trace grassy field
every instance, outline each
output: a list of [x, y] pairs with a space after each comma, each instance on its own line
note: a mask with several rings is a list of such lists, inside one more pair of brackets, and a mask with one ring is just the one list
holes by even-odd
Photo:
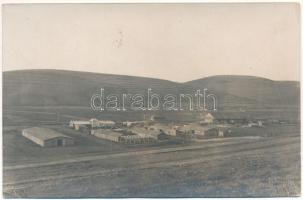
[[[56, 123], [67, 123], [71, 120], [80, 119], [86, 119], [97, 118], [101, 120], [113, 120], [119, 122], [125, 121], [142, 120], [146, 117], [147, 118], [153, 114], [160, 114], [166, 116], [173, 121], [179, 121], [194, 120], [194, 117], [199, 113], [192, 112], [188, 112], [160, 111], [156, 112], [144, 111], [135, 111], [119, 112], [111, 111], [101, 112], [93, 111], [88, 105], [87, 107], [73, 106], [55, 106], [57, 107], [47, 106], [42, 107], [40, 106], [5, 106], [3, 110], [3, 122], [4, 126], [25, 125], [34, 125]], [[263, 119], [282, 119], [286, 120], [299, 121], [299, 117], [300, 115], [298, 107], [288, 107], [284, 108], [274, 108], [266, 110], [262, 109], [258, 110], [246, 111], [252, 118]], [[234, 110], [233, 112], [240, 112]], [[227, 110], [226, 112], [231, 112]]]
[[38, 166], [22, 165], [17, 168], [4, 168], [4, 191], [5, 197], [43, 198], [62, 198], [101, 197], [249, 197], [296, 196], [300, 194], [300, 139], [297, 135], [293, 137], [281, 137], [233, 140], [218, 140], [210, 144], [208, 142], [192, 145], [188, 148], [167, 148], [165, 152], [161, 150], [151, 152], [142, 151], [140, 155], [134, 154], [114, 154], [108, 157], [95, 158], [89, 161], [76, 160], [68, 163], [63, 158], [62, 163], [55, 163]]

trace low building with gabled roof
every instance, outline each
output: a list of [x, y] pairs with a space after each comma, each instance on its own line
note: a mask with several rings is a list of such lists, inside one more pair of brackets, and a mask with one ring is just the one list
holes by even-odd
[[35, 127], [31, 127], [33, 128], [28, 128], [23, 130], [22, 133], [23, 136], [37, 144], [43, 147], [60, 147], [74, 145], [74, 139], [71, 137], [65, 135], [53, 130], [47, 128]]

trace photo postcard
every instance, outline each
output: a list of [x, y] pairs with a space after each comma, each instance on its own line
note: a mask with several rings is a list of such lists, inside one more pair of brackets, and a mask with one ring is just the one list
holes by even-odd
[[26, 3], [2, 4], [2, 123], [3, 180], [2, 185], [4, 198], [51, 198], [191, 198], [272, 197], [297, 197], [301, 196], [300, 113], [300, 4], [294, 2], [274, 3], [243, 3]]

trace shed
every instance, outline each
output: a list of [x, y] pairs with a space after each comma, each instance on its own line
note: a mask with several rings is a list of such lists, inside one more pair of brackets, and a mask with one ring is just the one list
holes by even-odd
[[43, 147], [55, 147], [70, 146], [74, 144], [74, 142], [73, 138], [70, 137], [50, 129], [46, 128], [36, 127], [31, 127], [33, 128], [28, 128], [23, 130], [22, 133], [23, 136], [37, 144]]
[[75, 130], [79, 130], [80, 126], [81, 127], [89, 126], [91, 124], [90, 121], [76, 121], [72, 120], [71, 122], [70, 120], [69, 126], [75, 128]]

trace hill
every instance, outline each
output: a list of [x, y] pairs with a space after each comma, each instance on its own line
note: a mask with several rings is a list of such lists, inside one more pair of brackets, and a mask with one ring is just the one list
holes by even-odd
[[100, 92], [101, 87], [105, 89], [105, 95], [112, 94], [122, 95], [123, 94], [146, 94], [148, 88], [152, 88], [154, 92], [163, 95], [168, 91], [176, 94], [179, 91], [187, 91], [191, 90], [191, 86], [187, 86], [182, 84], [164, 80], [141, 77], [118, 75], [102, 74], [83, 72], [56, 70], [21, 70], [19, 71], [11, 71], [3, 73], [3, 105], [10, 105], [35, 106], [89, 106], [91, 96], [96, 93]]
[[14, 71], [3, 72], [3, 106], [89, 106], [91, 96], [100, 91], [100, 88], [104, 88], [106, 94], [121, 94], [125, 93], [136, 94], [146, 94], [148, 88], [152, 88], [153, 91], [161, 95], [187, 93], [192, 94], [198, 89], [208, 88], [209, 92], [217, 96], [219, 108], [234, 107], [239, 107], [243, 106], [262, 109], [267, 106], [299, 106], [300, 94], [300, 89], [299, 82], [285, 81], [274, 81], [267, 79], [257, 77], [245, 76], [214, 76], [200, 79], [184, 83], [178, 83], [170, 81], [144, 77], [92, 73], [58, 70], [20, 70]]
[[268, 79], [258, 77], [250, 76], [221, 75], [217, 76], [213, 76], [191, 81], [185, 83], [185, 85], [190, 86], [194, 88], [199, 88], [202, 86], [216, 92], [214, 93], [219, 95], [218, 99], [221, 100], [226, 103], [230, 101], [225, 98], [230, 95], [235, 98], [240, 97], [245, 100], [255, 103], [258, 107], [273, 105], [278, 106], [300, 106], [300, 83], [295, 81], [275, 81]]

